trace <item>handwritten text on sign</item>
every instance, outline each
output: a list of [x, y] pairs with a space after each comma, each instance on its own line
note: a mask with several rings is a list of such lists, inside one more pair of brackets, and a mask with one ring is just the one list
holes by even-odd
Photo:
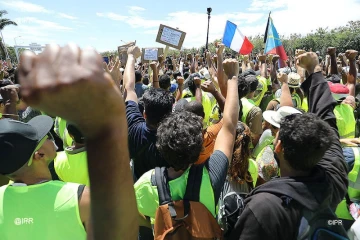
[[156, 48], [154, 49], [145, 49], [144, 58], [144, 60], [157, 60], [158, 58], [158, 49]]
[[176, 46], [178, 45], [182, 34], [181, 32], [170, 29], [171, 28], [164, 27], [163, 30], [160, 40], [162, 41], [170, 44]]

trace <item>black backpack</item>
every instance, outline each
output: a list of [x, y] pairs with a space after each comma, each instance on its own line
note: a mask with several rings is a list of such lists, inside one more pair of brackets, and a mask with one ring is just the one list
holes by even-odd
[[[245, 198], [248, 193], [244, 192], [238, 192], [231, 188], [230, 183], [226, 180], [222, 191], [220, 195], [219, 202], [219, 207], [217, 219], [220, 226], [223, 231], [225, 238], [229, 237], [233, 229], [245, 206], [244, 201]], [[249, 192], [254, 188], [248, 183]]]
[[[349, 239], [346, 231], [342, 225], [342, 221], [338, 219], [335, 213], [330, 207], [329, 202], [330, 204], [329, 198], [324, 200], [324, 201], [315, 212], [308, 210], [310, 209], [303, 208], [303, 216], [299, 228], [297, 240], [347, 240]], [[265, 192], [273, 194], [278, 196], [284, 200], [282, 201], [289, 202], [294, 199], [284, 195], [281, 195], [277, 192], [272, 192], [268, 189], [263, 191], [259, 188], [256, 192]]]

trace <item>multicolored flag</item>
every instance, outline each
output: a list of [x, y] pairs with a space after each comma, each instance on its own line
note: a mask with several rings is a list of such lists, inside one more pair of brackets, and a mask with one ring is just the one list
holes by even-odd
[[246, 36], [243, 35], [238, 28], [237, 25], [229, 21], [228, 20], [225, 27], [224, 34], [222, 39], [222, 43], [227, 47], [228, 47], [237, 52], [244, 55], [250, 54], [253, 48], [253, 46]]
[[264, 53], [267, 54], [275, 54], [279, 55], [282, 60], [286, 61], [288, 58], [286, 53], [279, 36], [277, 31], [274, 25], [271, 17], [269, 15], [268, 25], [265, 33], [266, 41]]

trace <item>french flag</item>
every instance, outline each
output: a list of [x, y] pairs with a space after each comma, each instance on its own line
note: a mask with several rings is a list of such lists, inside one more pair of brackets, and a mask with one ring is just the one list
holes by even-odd
[[253, 46], [246, 36], [243, 35], [237, 27], [237, 25], [229, 21], [227, 21], [225, 28], [224, 34], [222, 39], [222, 43], [227, 47], [228, 47], [237, 52], [243, 55], [245, 55], [250, 54], [253, 49]]

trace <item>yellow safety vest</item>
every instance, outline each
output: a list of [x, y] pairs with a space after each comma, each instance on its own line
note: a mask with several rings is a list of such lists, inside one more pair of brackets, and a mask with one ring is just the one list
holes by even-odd
[[268, 86], [267, 79], [263, 77], [259, 76], [257, 78], [259, 82], [259, 84], [258, 88], [262, 90], [261, 91], [257, 96], [252, 99], [253, 100], [255, 105], [258, 106], [260, 106], [260, 104], [264, 96], [268, 89]]
[[354, 138], [355, 136], [355, 131], [356, 123], [354, 115], [354, 111], [352, 107], [350, 105], [346, 104], [338, 104], [334, 109], [334, 113], [336, 117], [336, 122], [338, 129], [339, 134], [341, 139], [346, 138]]
[[[291, 95], [292, 99], [292, 100], [296, 102], [296, 106], [293, 106], [296, 108], [300, 108], [302, 104], [302, 102], [300, 96], [296, 93]], [[275, 100], [279, 103], [280, 103], [280, 98], [276, 98]]]
[[242, 105], [242, 110], [243, 114], [241, 120], [242, 122], [247, 124], [248, 125], [250, 124], [247, 122], [246, 121], [248, 114], [250, 111], [255, 105], [255, 102], [254, 104], [253, 100], [245, 98], [243, 98], [241, 99]]
[[[348, 175], [349, 184], [348, 187], [348, 194], [351, 201], [357, 200], [358, 202], [360, 199], [360, 173], [359, 175], [360, 169], [360, 148], [358, 147], [353, 147], [352, 149], [354, 153], [355, 158], [354, 165], [352, 169]], [[350, 213], [349, 212], [345, 198], [344, 200], [340, 202], [336, 210], [336, 215], [340, 218], [350, 220], [354, 220]]]
[[306, 96], [303, 100], [301, 107], [305, 112], [308, 112], [308, 101]]

